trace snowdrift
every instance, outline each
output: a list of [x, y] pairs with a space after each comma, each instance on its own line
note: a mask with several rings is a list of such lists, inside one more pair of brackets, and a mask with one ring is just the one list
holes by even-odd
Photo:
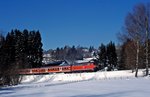
[[[126, 70], [124, 71], [101, 71], [97, 72], [83, 73], [71, 73], [67, 74], [61, 73], [52, 74], [42, 75], [24, 75], [22, 81], [22, 83], [32, 83], [47, 82], [59, 82], [57, 81], [66, 82], [78, 81], [87, 80], [95, 79], [99, 80], [108, 79], [125, 78], [130, 78], [135, 76], [135, 71], [133, 74], [131, 70]], [[143, 70], [139, 70], [138, 75], [139, 76], [143, 76], [144, 74], [143, 75]]]

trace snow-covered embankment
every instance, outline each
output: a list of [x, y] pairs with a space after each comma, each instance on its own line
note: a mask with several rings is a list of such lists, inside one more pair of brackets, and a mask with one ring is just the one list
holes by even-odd
[[[66, 74], [62, 73], [51, 74], [43, 75], [24, 75], [23, 78], [22, 83], [30, 83], [45, 82], [59, 82], [57, 81], [61, 82], [59, 81], [66, 82], [78, 81], [87, 80], [95, 79], [98, 80], [108, 79], [119, 78], [130, 78], [135, 76], [135, 73], [132, 73], [131, 70], [127, 70], [123, 71], [110, 71], [108, 72], [104, 71], [98, 72], [82, 73], [70, 73]], [[138, 74], [139, 76], [143, 76], [143, 72], [142, 71], [144, 70], [139, 70]]]

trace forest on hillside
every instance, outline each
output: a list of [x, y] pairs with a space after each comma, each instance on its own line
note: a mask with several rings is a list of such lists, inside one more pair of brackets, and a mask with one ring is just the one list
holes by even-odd
[[6, 37], [5, 37], [2, 35], [0, 35], [0, 84], [5, 85], [12, 85], [17, 84], [19, 83], [21, 79], [20, 75], [18, 75], [18, 71], [19, 69], [30, 68], [41, 67], [42, 63], [42, 59], [43, 51], [42, 47], [41, 36], [39, 31], [30, 31], [26, 30], [26, 29], [22, 31], [16, 29], [14, 30], [13, 30], [6, 35]]

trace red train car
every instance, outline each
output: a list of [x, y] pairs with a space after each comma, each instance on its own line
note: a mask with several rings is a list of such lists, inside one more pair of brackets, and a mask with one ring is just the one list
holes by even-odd
[[79, 63], [81, 64], [76, 64], [71, 66], [72, 70], [72, 72], [76, 72], [89, 71], [95, 71], [96, 67], [97, 66], [93, 63]]
[[67, 73], [72, 72], [77, 72], [90, 71], [94, 71], [98, 68], [97, 67], [94, 63], [90, 62], [91, 63], [86, 63], [76, 64], [64, 66], [54, 66], [39, 68], [35, 68], [27, 69], [23, 69], [19, 71], [19, 74], [41, 74], [56, 73], [60, 73], [65, 72], [65, 73], [69, 72]]

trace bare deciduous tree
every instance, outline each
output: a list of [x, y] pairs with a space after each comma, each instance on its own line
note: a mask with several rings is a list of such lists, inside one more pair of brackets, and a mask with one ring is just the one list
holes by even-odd
[[[149, 28], [150, 18], [149, 20], [150, 16], [149, 15], [150, 11], [149, 9], [150, 5], [148, 4], [139, 4], [135, 6], [132, 12], [128, 13], [125, 20], [125, 31], [123, 32], [126, 32], [122, 34], [124, 38], [125, 37], [126, 37], [131, 40], [134, 41], [134, 42], [136, 46], [136, 64], [135, 71], [136, 69], [135, 77], [139, 76], [138, 75], [139, 59], [139, 55], [141, 51], [140, 52], [141, 48], [140, 49], [141, 45], [145, 45], [146, 49], [145, 47], [146, 51], [145, 49], [146, 53], [145, 51], [146, 57], [146, 75], [148, 75], [148, 66], [149, 68], [148, 63], [148, 40], [149, 36], [148, 36], [150, 32], [149, 33], [150, 26]], [[143, 62], [142, 64], [144, 64]]]

